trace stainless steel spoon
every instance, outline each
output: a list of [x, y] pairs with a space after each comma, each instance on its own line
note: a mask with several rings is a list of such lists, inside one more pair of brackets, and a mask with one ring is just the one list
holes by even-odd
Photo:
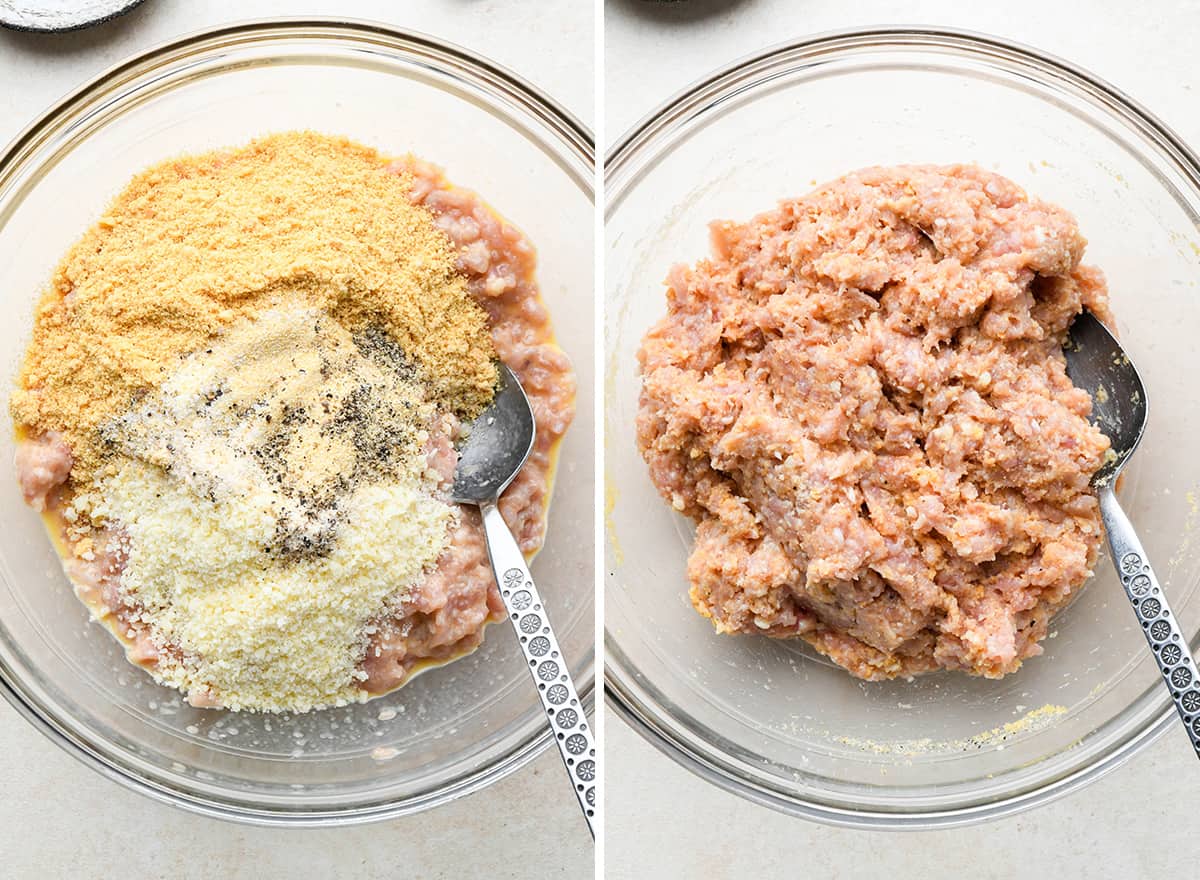
[[525, 463], [535, 440], [535, 423], [530, 404], [517, 379], [506, 366], [499, 365], [500, 382], [494, 401], [474, 422], [462, 447], [453, 483], [452, 501], [479, 506], [495, 577], [561, 755], [593, 838], [597, 799], [598, 757], [594, 738], [542, 602], [519, 547], [497, 508], [498, 499]]
[[1147, 419], [1148, 405], [1145, 390], [1137, 371], [1113, 335], [1091, 313], [1084, 311], [1072, 324], [1064, 351], [1067, 372], [1073, 383], [1091, 394], [1093, 401], [1091, 420], [1112, 442], [1112, 453], [1091, 480], [1098, 493], [1101, 513], [1117, 571], [1197, 755], [1200, 756], [1200, 675], [1190, 650], [1133, 527], [1117, 501], [1114, 488], [1118, 476], [1141, 439]]

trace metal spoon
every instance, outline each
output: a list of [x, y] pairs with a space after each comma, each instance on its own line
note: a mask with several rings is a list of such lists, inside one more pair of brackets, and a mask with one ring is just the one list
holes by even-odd
[[596, 812], [596, 780], [598, 776], [598, 758], [594, 738], [542, 602], [519, 547], [497, 508], [498, 498], [524, 464], [534, 444], [535, 424], [529, 401], [515, 376], [501, 363], [499, 387], [492, 404], [475, 421], [462, 448], [453, 483], [452, 501], [480, 507], [491, 562], [501, 593], [560, 752], [593, 838]]
[[1121, 471], [1141, 439], [1147, 419], [1148, 405], [1145, 390], [1137, 371], [1113, 335], [1091, 313], [1084, 311], [1072, 324], [1064, 351], [1067, 372], [1073, 383], [1091, 394], [1093, 401], [1091, 421], [1110, 438], [1112, 453], [1091, 480], [1098, 493], [1101, 513], [1115, 566], [1180, 716], [1194, 748], [1200, 757], [1200, 672], [1133, 527], [1115, 497], [1114, 486]]

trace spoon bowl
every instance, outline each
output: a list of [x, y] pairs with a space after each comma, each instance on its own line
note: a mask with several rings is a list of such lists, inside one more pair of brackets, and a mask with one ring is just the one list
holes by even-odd
[[1092, 479], [1094, 486], [1107, 485], [1117, 476], [1140, 442], [1148, 417], [1148, 401], [1141, 378], [1116, 338], [1093, 314], [1085, 310], [1075, 320], [1069, 330], [1068, 342], [1064, 349], [1067, 373], [1076, 386], [1088, 391], [1093, 401], [1091, 420], [1111, 441], [1111, 453]]
[[496, 501], [526, 461], [535, 442], [536, 426], [528, 399], [516, 377], [507, 366], [500, 364], [498, 369], [499, 379], [493, 403], [473, 423], [464, 443], [459, 447], [459, 458], [451, 491], [452, 500], [458, 503], [480, 504], [489, 501]]

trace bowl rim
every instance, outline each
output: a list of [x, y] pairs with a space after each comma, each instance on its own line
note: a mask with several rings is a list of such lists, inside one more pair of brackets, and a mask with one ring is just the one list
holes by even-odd
[[[697, 106], [717, 98], [738, 83], [750, 79], [784, 61], [844, 55], [857, 48], [909, 50], [948, 49], [966, 58], [1001, 60], [1038, 73], [1040, 81], [1067, 84], [1111, 114], [1132, 125], [1167, 153], [1195, 190], [1200, 194], [1200, 159], [1184, 140], [1145, 106], [1104, 79], [1071, 62], [1026, 44], [971, 30], [918, 25], [889, 25], [831, 30], [777, 43], [729, 62], [689, 84], [655, 107], [614, 141], [604, 157], [605, 217], [628, 188], [636, 186], [639, 175], [621, 179], [643, 150], [658, 147], [658, 139], [673, 132]], [[663, 721], [672, 717], [637, 680], [643, 676], [611, 662], [625, 658], [614, 633], [605, 625], [604, 703], [651, 745], [683, 767], [726, 791], [779, 812], [833, 826], [874, 830], [926, 830], [964, 826], [1012, 815], [1053, 801], [1079, 789], [1113, 771], [1156, 740], [1175, 724], [1172, 703], [1164, 691], [1159, 698], [1161, 707], [1123, 741], [1081, 767], [992, 801], [937, 809], [921, 808], [897, 812], [835, 806], [796, 791], [786, 793], [741, 776], [731, 761], [707, 741], [708, 753], [688, 742]]]
[[[276, 16], [240, 20], [159, 41], [107, 67], [55, 101], [18, 132], [0, 152], [0, 193], [28, 159], [57, 129], [104, 94], [128, 86], [146, 74], [197, 51], [238, 41], [238, 46], [293, 35], [319, 40], [362, 42], [409, 62], [416, 61], [467, 78], [472, 85], [501, 100], [508, 113], [518, 109], [532, 116], [546, 129], [547, 141], [559, 143], [583, 171], [578, 178], [595, 201], [596, 144], [592, 130], [556, 100], [521, 75], [477, 52], [427, 33], [366, 19], [311, 16]], [[43, 711], [27, 696], [18, 676], [0, 658], [0, 695], [39, 732], [69, 755], [109, 779], [158, 802], [210, 817], [255, 826], [292, 827], [330, 827], [373, 822], [414, 814], [480, 790], [522, 768], [549, 747], [554, 737], [548, 723], [518, 742], [497, 760], [460, 773], [436, 790], [397, 800], [385, 798], [362, 805], [318, 809], [257, 807], [181, 789], [115, 761]], [[593, 644], [583, 675], [577, 678], [581, 703], [596, 712], [596, 656]]]

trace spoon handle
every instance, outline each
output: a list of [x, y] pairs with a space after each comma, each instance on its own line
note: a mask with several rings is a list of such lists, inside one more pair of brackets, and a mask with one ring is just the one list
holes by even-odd
[[597, 813], [598, 756], [594, 738], [543, 604], [519, 547], [494, 503], [480, 505], [490, 558], [501, 594], [541, 700], [557, 745], [590, 831], [595, 839], [594, 821]]
[[1190, 652], [1189, 646], [1170, 607], [1132, 525], [1122, 510], [1110, 486], [1101, 490], [1099, 496], [1101, 511], [1114, 561], [1123, 586], [1134, 609], [1174, 703], [1176, 709], [1186, 728], [1193, 747], [1200, 757], [1200, 673]]

